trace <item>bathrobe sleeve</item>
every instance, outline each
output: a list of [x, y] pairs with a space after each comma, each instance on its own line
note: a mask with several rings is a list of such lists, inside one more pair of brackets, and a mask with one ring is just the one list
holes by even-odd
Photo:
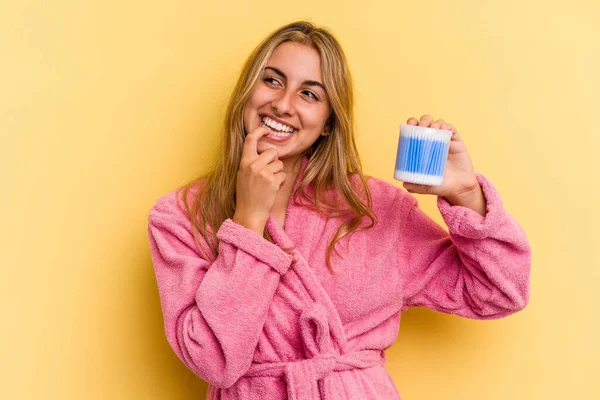
[[151, 254], [157, 282], [167, 339], [174, 351], [187, 367], [204, 380], [219, 388], [231, 387], [250, 367], [259, 336], [265, 322], [269, 306], [280, 278], [290, 268], [292, 256], [253, 231], [228, 219], [224, 221], [217, 232], [219, 240], [218, 255], [213, 261], [202, 257], [192, 233], [191, 224], [172, 192], [158, 200], [150, 211], [148, 218], [148, 231]]
[[452, 205], [443, 197], [437, 197], [437, 205], [449, 231], [444, 229], [419, 209], [416, 198], [411, 194], [402, 225], [399, 265], [403, 291], [403, 310], [416, 306], [423, 306], [441, 312], [454, 314], [474, 319], [494, 319], [507, 316], [525, 308], [529, 301], [530, 285], [531, 249], [525, 234], [516, 220], [503, 208], [500, 196], [490, 181], [481, 174], [476, 175], [485, 195], [487, 213], [485, 217], [466, 207]]

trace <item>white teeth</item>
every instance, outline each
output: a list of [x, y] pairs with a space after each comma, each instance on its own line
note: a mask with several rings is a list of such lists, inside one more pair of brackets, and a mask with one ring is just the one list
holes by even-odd
[[270, 134], [274, 136], [282, 137], [286, 137], [291, 135], [292, 133], [290, 132], [286, 133], [274, 131], [272, 127], [268, 126], [265, 122], [262, 122], [262, 125], [270, 128]]
[[279, 131], [280, 132], [274, 132], [272, 129], [272, 133], [276, 136], [288, 136], [292, 133], [294, 129], [293, 128], [274, 121], [268, 117], [263, 117], [262, 124]]

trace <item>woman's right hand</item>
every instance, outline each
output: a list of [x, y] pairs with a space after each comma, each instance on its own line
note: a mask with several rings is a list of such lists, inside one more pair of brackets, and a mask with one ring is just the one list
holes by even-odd
[[252, 131], [246, 136], [239, 169], [237, 174], [236, 195], [236, 206], [233, 221], [254, 231], [261, 236], [275, 201], [277, 193], [285, 181], [285, 174], [283, 170], [283, 163], [278, 158], [278, 153], [276, 149], [270, 148], [266, 150], [259, 155], [257, 149], [257, 142], [264, 135], [270, 132], [269, 128], [262, 126]]

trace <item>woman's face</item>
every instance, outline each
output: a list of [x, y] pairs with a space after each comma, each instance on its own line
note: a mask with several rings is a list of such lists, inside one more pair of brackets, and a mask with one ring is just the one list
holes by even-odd
[[330, 114], [330, 103], [324, 88], [320, 64], [320, 56], [315, 49], [292, 42], [283, 42], [273, 52], [251, 93], [244, 110], [244, 127], [247, 134], [263, 124], [273, 126], [271, 133], [263, 136], [258, 140], [257, 149], [259, 154], [269, 148], [275, 148], [284, 164], [297, 160], [322, 134], [327, 120]]

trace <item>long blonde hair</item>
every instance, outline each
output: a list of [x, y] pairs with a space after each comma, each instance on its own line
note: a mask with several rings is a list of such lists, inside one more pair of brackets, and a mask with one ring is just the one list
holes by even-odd
[[[247, 59], [229, 101], [223, 127], [220, 155], [210, 171], [196, 178], [182, 187], [185, 208], [190, 218], [195, 239], [202, 252], [208, 257], [203, 248], [199, 235], [203, 237], [213, 254], [210, 258], [214, 260], [218, 251], [218, 240], [215, 233], [223, 222], [234, 215], [237, 174], [242, 154], [245, 135], [243, 120], [243, 111], [252, 90], [275, 48], [283, 42], [290, 41], [315, 48], [320, 54], [323, 82], [333, 110], [326, 124], [330, 135], [322, 136], [306, 151], [309, 161], [297, 189], [291, 196], [295, 203], [300, 195], [309, 202], [302, 205], [330, 218], [340, 218], [352, 216], [341, 225], [328, 246], [326, 255], [327, 265], [331, 272], [335, 273], [331, 265], [330, 257], [336, 243], [347, 234], [371, 228], [377, 220], [372, 208], [371, 194], [364, 175], [355, 142], [355, 129], [352, 79], [344, 52], [335, 37], [326, 28], [316, 27], [312, 22], [298, 21], [284, 26], [273, 32], [258, 45]], [[341, 210], [338, 202], [328, 203], [326, 193], [330, 189], [334, 189], [337, 199], [339, 194], [349, 209]], [[188, 205], [188, 193], [193, 185], [201, 183], [199, 190], [192, 200], [192, 205]], [[354, 187], [350, 179], [354, 173], [359, 179], [360, 187]], [[360, 227], [363, 216], [371, 220], [369, 225]], [[262, 236], [272, 242], [266, 227]], [[310, 186], [314, 195], [307, 194], [304, 189]], [[283, 249], [289, 252], [293, 249]]]

